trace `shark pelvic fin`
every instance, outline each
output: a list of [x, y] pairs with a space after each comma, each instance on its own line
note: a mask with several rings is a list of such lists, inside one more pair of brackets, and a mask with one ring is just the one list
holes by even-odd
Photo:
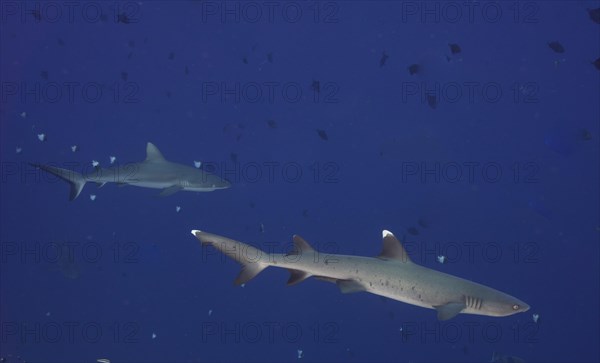
[[383, 245], [382, 252], [378, 256], [378, 258], [383, 259], [388, 259], [397, 260], [403, 262], [412, 262], [406, 251], [399, 240], [389, 231], [383, 230], [382, 234], [383, 236]]
[[160, 197], [164, 197], [169, 196], [183, 189], [181, 186], [177, 185], [173, 185], [173, 186], [163, 189], [161, 193], [159, 195]]
[[459, 314], [466, 306], [464, 302], [451, 302], [443, 305], [433, 306], [437, 311], [438, 320], [447, 320], [452, 318]]
[[361, 292], [366, 291], [366, 289], [363, 285], [358, 282], [354, 280], [337, 280], [336, 283], [342, 293], [350, 293]]
[[147, 155], [145, 161], [150, 162], [157, 162], [166, 161], [166, 160], [162, 154], [156, 146], [150, 142], [147, 143], [146, 153]]
[[311, 275], [304, 271], [292, 269], [289, 269], [290, 273], [290, 277], [287, 283], [288, 286], [291, 286], [301, 282], [310, 277], [310, 276]]

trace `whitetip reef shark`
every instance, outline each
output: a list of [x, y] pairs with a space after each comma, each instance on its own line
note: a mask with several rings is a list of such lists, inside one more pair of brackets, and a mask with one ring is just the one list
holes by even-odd
[[411, 261], [406, 251], [398, 239], [389, 231], [383, 230], [383, 250], [377, 257], [369, 257], [320, 253], [312, 248], [303, 238], [297, 235], [293, 236], [294, 249], [286, 254], [266, 253], [250, 245], [217, 235], [194, 230], [190, 232], [204, 245], [211, 245], [240, 264], [242, 269], [235, 281], [237, 285], [246, 283], [267, 267], [271, 266], [289, 269], [291, 276], [286, 284], [294, 285], [312, 276], [319, 279], [335, 283], [340, 289], [342, 293], [367, 292], [421, 307], [437, 310], [437, 316], [440, 321], [450, 319], [461, 313], [500, 317], [528, 311], [529, 305], [514, 297], [489, 287], [451, 275], [421, 266]]
[[148, 141], [146, 149], [146, 158], [143, 162], [125, 164], [104, 169], [97, 168], [91, 173], [85, 175], [69, 170], [51, 166], [33, 163], [31, 164], [70, 183], [71, 187], [69, 199], [74, 200], [81, 192], [87, 182], [94, 182], [102, 185], [112, 182], [122, 185], [129, 185], [148, 188], [163, 189], [159, 196], [167, 196], [180, 191], [208, 192], [228, 188], [232, 185], [227, 181], [213, 174], [185, 165], [168, 161], [154, 144]]

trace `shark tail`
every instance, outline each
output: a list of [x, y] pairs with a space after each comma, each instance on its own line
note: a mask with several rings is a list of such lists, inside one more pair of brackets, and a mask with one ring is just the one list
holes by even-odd
[[84, 176], [74, 171], [40, 164], [31, 163], [31, 165], [39, 168], [64, 180], [70, 183], [70, 191], [69, 200], [71, 201], [78, 197], [82, 190], [86, 182]]
[[220, 236], [196, 230], [190, 232], [200, 241], [202, 245], [210, 245], [229, 257], [238, 262], [241, 266], [241, 270], [234, 282], [235, 285], [239, 285], [244, 284], [252, 279], [271, 264], [269, 262], [269, 255], [261, 250], [247, 244]]

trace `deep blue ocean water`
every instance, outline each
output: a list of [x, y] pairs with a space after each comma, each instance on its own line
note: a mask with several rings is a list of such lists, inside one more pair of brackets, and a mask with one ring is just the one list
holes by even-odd
[[[45, 2], [0, 1], [0, 124], [1, 170], [0, 359], [4, 362], [190, 362], [520, 362], [599, 362], [599, 214], [600, 26], [598, 1], [333, 1], [249, 2], [241, 1]], [[286, 288], [288, 272], [271, 267], [243, 287], [232, 286], [239, 267], [213, 250], [203, 249], [189, 231], [197, 228], [284, 253], [297, 233], [323, 251], [376, 257], [381, 249], [381, 230], [389, 229], [402, 239], [417, 263], [499, 289], [528, 302], [530, 311], [502, 318], [462, 314], [448, 321], [438, 323], [435, 312], [366, 293], [342, 294], [334, 285], [312, 279]], [[169, 160], [192, 167], [201, 160], [205, 169], [231, 181], [232, 188], [208, 193], [182, 192], [158, 198], [160, 190], [89, 183], [75, 201], [68, 201], [68, 184], [27, 164], [32, 162], [91, 172], [93, 159], [107, 168], [113, 155], [117, 164], [143, 161], [147, 142], [153, 142]]]

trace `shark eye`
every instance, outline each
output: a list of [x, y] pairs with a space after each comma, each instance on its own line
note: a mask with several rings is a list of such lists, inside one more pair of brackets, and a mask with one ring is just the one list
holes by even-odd
[[512, 306], [512, 309], [516, 311], [517, 310], [519, 310], [520, 306], [517, 304], [516, 304]]

